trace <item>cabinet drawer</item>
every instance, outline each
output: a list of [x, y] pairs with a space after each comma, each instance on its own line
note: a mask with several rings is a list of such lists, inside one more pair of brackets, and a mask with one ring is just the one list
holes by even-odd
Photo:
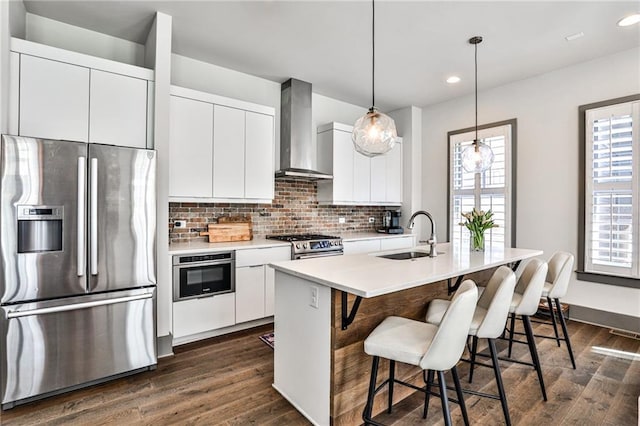
[[173, 303], [174, 338], [178, 338], [209, 331], [233, 325], [235, 324], [235, 292], [211, 297], [182, 301]]
[[236, 267], [240, 267], [258, 265], [262, 265], [277, 261], [290, 260], [291, 258], [291, 246], [282, 246], [280, 247], [270, 247], [251, 249], [236, 250]]
[[372, 239], [368, 240], [352, 241], [347, 241], [343, 242], [345, 254], [351, 254], [368, 253], [373, 252], [380, 251], [380, 239]]
[[389, 237], [381, 239], [381, 250], [383, 251], [401, 249], [406, 248], [410, 248], [414, 246], [413, 241], [414, 241], [412, 236], [408, 236], [404, 237], [396, 237], [398, 238]]

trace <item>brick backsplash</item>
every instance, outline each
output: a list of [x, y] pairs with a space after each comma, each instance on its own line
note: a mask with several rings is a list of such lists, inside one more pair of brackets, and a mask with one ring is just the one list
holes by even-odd
[[[272, 204], [198, 203], [175, 202], [169, 203], [169, 238], [171, 243], [197, 241], [206, 241], [207, 237], [199, 237], [199, 231], [206, 231], [207, 223], [215, 223], [218, 216], [235, 215], [251, 215], [254, 237], [276, 234], [320, 233], [341, 235], [342, 233], [373, 231], [381, 226], [383, 213], [386, 208], [379, 206], [331, 206], [317, 205], [317, 182], [285, 179], [277, 179], [275, 183], [275, 197]], [[173, 228], [173, 220], [187, 220], [187, 228]], [[345, 224], [338, 223], [338, 217], [345, 217]], [[375, 217], [375, 223], [369, 224], [368, 217]]]

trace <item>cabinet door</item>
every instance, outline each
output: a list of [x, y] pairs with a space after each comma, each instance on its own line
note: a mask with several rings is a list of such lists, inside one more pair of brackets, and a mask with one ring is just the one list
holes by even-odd
[[355, 150], [354, 149], [350, 133], [342, 131], [333, 130], [333, 201], [338, 201], [349, 202], [353, 201], [353, 179], [354, 175], [353, 171]]
[[50, 60], [25, 55], [21, 55], [20, 82], [20, 135], [52, 139], [59, 139], [88, 142], [89, 108], [89, 79], [90, 69]]
[[145, 80], [97, 70], [91, 70], [90, 95], [89, 141], [95, 143], [141, 148], [146, 148], [147, 114], [147, 81]]
[[235, 293], [228, 293], [209, 297], [176, 302], [173, 303], [173, 325], [174, 339], [235, 325]]
[[233, 108], [218, 105], [214, 105], [213, 158], [213, 196], [220, 198], [244, 198], [244, 190], [245, 184], [244, 180], [245, 168], [244, 164], [245, 146], [245, 111]]
[[384, 251], [400, 249], [409, 248], [413, 247], [413, 242], [414, 240], [412, 236], [406, 236], [404, 237], [386, 237], [381, 239], [381, 250]]
[[251, 112], [246, 112], [245, 118], [246, 122], [245, 129], [245, 198], [266, 199], [273, 199], [274, 195], [274, 163], [273, 159], [274, 141], [274, 120], [272, 116]]
[[402, 203], [402, 162], [403, 152], [402, 143], [396, 143], [393, 149], [385, 155], [386, 159], [386, 201], [390, 203]]
[[344, 254], [354, 254], [369, 253], [373, 252], [380, 251], [380, 239], [368, 239], [370, 240], [348, 241], [343, 241], [344, 250]]
[[354, 176], [353, 180], [354, 184], [353, 189], [353, 202], [370, 202], [370, 189], [371, 159], [357, 152], [354, 152], [354, 159], [353, 170]]
[[265, 316], [270, 316], [274, 315], [275, 311], [274, 300], [275, 302], [275, 269], [274, 269], [267, 265], [265, 265], [265, 304]]
[[213, 175], [212, 171], [213, 147], [213, 105], [207, 103], [171, 95], [170, 102], [169, 190], [169, 196], [182, 197], [213, 197]]
[[256, 265], [254, 266], [236, 268], [236, 323], [244, 322], [265, 317], [265, 296], [264, 265]]
[[371, 201], [382, 203], [386, 202], [386, 192], [387, 184], [386, 180], [387, 168], [387, 155], [382, 155], [371, 158]]

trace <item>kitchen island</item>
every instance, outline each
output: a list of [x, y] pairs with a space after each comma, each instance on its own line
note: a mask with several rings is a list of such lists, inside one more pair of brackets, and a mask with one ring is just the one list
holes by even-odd
[[[403, 260], [396, 260], [380, 257], [391, 252], [349, 255], [272, 263], [275, 270], [275, 321], [274, 388], [278, 391], [315, 425], [350, 425], [362, 423], [361, 415], [366, 399], [370, 364], [370, 360], [363, 350], [363, 340], [386, 316], [394, 315], [423, 320], [427, 302], [435, 298], [447, 298], [453, 278], [472, 278], [479, 284], [485, 283], [497, 266], [508, 264], [513, 266], [522, 260], [541, 255], [541, 250], [489, 247], [485, 252], [470, 252], [468, 247], [442, 243], [438, 248], [439, 255], [435, 258], [425, 257]], [[414, 367], [399, 365], [395, 376], [403, 380], [421, 384], [421, 372]], [[413, 390], [398, 388], [394, 393], [394, 403], [408, 396]], [[374, 407], [374, 414], [382, 411], [385, 399], [383, 390]], [[427, 253], [428, 247], [416, 247], [411, 251]], [[379, 375], [387, 374], [382, 367]]]

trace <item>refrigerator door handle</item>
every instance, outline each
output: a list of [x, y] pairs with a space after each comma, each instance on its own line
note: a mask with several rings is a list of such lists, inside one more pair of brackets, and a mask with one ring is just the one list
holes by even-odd
[[91, 158], [91, 166], [90, 171], [91, 175], [90, 186], [90, 236], [90, 271], [91, 275], [98, 275], [98, 192], [98, 158]]
[[78, 157], [77, 168], [78, 166], [77, 175], [77, 241], [77, 274], [79, 277], [84, 276], [85, 272], [86, 246], [86, 239], [85, 235], [86, 223], [85, 225], [86, 213], [85, 211], [86, 207], [86, 161], [85, 157]]
[[44, 308], [22, 311], [7, 311], [7, 317], [9, 319], [22, 317], [56, 313], [91, 308], [99, 306], [110, 305], [120, 303], [132, 302], [138, 300], [153, 298], [153, 293], [146, 293], [148, 294], [137, 295], [104, 300], [87, 302]]

